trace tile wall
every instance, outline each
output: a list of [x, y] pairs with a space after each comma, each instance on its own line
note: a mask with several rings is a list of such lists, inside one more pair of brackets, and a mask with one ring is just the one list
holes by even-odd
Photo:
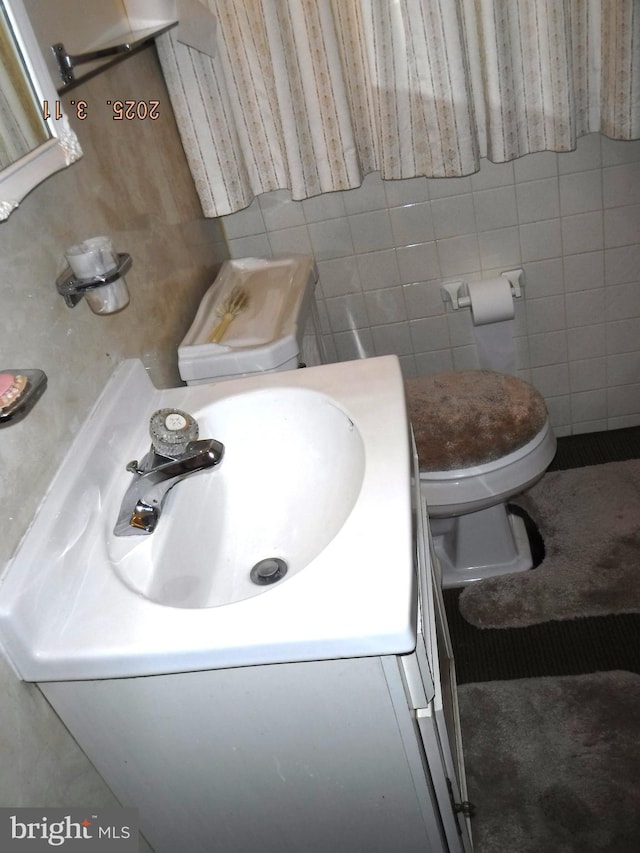
[[321, 279], [318, 297], [326, 348], [332, 359], [339, 360], [394, 353], [400, 357], [406, 376], [478, 366], [469, 309], [453, 312], [441, 299], [440, 285], [443, 280], [483, 278], [520, 266], [525, 272], [524, 298], [516, 301], [515, 337], [518, 374], [532, 382], [545, 395], [557, 435], [640, 425], [640, 142], [613, 141], [594, 133], [581, 139], [575, 152], [560, 154], [545, 152], [500, 165], [484, 160], [479, 172], [469, 177], [382, 182], [377, 173], [369, 175], [360, 188], [293, 203], [285, 190], [264, 194], [245, 210], [222, 219], [231, 257], [308, 251], [317, 258]]

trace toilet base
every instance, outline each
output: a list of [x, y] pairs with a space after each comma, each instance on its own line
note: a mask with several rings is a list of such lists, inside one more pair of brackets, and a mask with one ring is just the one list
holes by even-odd
[[504, 502], [485, 509], [449, 518], [429, 518], [435, 552], [442, 567], [442, 584], [444, 588], [460, 587], [485, 578], [529, 570], [534, 565], [527, 532], [523, 519], [509, 511]]

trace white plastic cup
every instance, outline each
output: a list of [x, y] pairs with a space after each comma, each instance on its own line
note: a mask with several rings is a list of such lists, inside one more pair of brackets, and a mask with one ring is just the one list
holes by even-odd
[[114, 251], [110, 239], [104, 235], [85, 240], [79, 244], [69, 247], [64, 254], [76, 279], [83, 281], [88, 281], [112, 272], [117, 266], [118, 260], [117, 255]]

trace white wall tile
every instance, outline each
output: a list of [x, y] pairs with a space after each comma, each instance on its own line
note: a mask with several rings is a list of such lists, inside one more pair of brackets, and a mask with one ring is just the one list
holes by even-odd
[[402, 284], [439, 278], [442, 276], [435, 242], [429, 242], [398, 248], [396, 252], [400, 277]]
[[606, 350], [608, 354], [625, 353], [632, 353], [640, 350], [640, 317], [634, 317], [620, 319], [606, 324]]
[[514, 168], [512, 162], [496, 164], [487, 159], [481, 159], [481, 167], [479, 171], [471, 176], [471, 190], [475, 192], [492, 188], [507, 186], [513, 185], [515, 181], [514, 176]]
[[602, 164], [601, 137], [599, 133], [594, 133], [578, 138], [576, 151], [570, 152], [559, 153], [557, 157], [558, 170], [560, 175], [581, 171], [601, 168]]
[[450, 339], [452, 347], [475, 345], [475, 340], [472, 322], [469, 308], [454, 310], [447, 310], [446, 317], [449, 330]]
[[388, 249], [379, 251], [358, 254], [356, 258], [361, 284], [363, 291], [370, 290], [375, 290], [400, 284], [400, 273], [395, 249]]
[[310, 223], [308, 227], [314, 256], [318, 260], [322, 260], [347, 256], [354, 254], [354, 249], [349, 228], [349, 220], [345, 217], [335, 218]]
[[604, 357], [600, 358], [592, 358], [574, 361], [569, 365], [570, 373], [570, 381], [572, 393], [588, 391], [598, 389], [605, 389], [607, 385], [607, 359]]
[[561, 258], [547, 259], [526, 264], [524, 286], [527, 299], [562, 294], [564, 290], [563, 262]]
[[532, 380], [536, 388], [546, 397], [555, 397], [565, 395], [569, 393], [570, 387], [568, 365], [564, 363], [554, 365], [531, 368], [531, 372]]
[[567, 329], [568, 358], [570, 362], [589, 359], [591, 357], [596, 357], [603, 356], [607, 353], [606, 332], [606, 325], [603, 323], [592, 325], [585, 325]]
[[601, 420], [607, 417], [607, 392], [603, 389], [588, 391], [576, 393], [571, 395], [571, 410], [572, 418], [575, 422]]
[[231, 239], [227, 239], [227, 244], [231, 258], [256, 257], [269, 257], [271, 253], [271, 247], [267, 233], [261, 234]]
[[560, 203], [560, 211], [562, 216], [578, 214], [602, 209], [602, 173], [599, 169], [591, 171], [583, 171], [571, 174], [561, 175], [559, 179]]
[[445, 350], [422, 353], [416, 353], [415, 358], [417, 375], [428, 375], [452, 371], [454, 369], [453, 356], [453, 352], [450, 348]]
[[384, 182], [385, 191], [389, 208], [426, 201], [429, 197], [428, 192], [428, 183], [426, 178], [420, 177], [409, 179], [388, 181]]
[[516, 189], [518, 220], [520, 224], [523, 224], [558, 218], [560, 211], [558, 188], [558, 182], [556, 178], [544, 179], [517, 184]]
[[362, 294], [353, 294], [349, 295], [329, 298], [325, 301], [330, 327], [333, 333], [352, 329], [363, 328], [368, 325], [368, 319]]
[[608, 286], [605, 291], [606, 307], [606, 318], [608, 321], [615, 320], [621, 320], [640, 316], [640, 283], [634, 281], [634, 283], [612, 286]]
[[445, 349], [451, 345], [449, 334], [449, 329], [446, 316], [442, 315], [440, 316], [430, 317], [417, 320], [413, 320], [409, 323], [411, 335], [415, 352], [424, 352]]
[[445, 306], [440, 288], [440, 281], [432, 281], [418, 282], [402, 285], [408, 320], [419, 319], [424, 317], [437, 316], [445, 313]]
[[527, 328], [530, 335], [553, 331], [566, 328], [565, 309], [565, 301], [562, 295], [532, 299], [528, 299], [526, 307], [527, 323]]
[[532, 367], [537, 367], [567, 362], [568, 354], [566, 332], [564, 329], [562, 331], [550, 332], [530, 335], [528, 339], [529, 353], [529, 365]]
[[466, 236], [454, 237], [437, 240], [437, 249], [441, 275], [445, 278], [452, 278], [457, 276], [477, 272], [480, 268], [480, 254], [477, 234], [473, 233]]
[[286, 190], [280, 190], [261, 195], [258, 199], [263, 222], [267, 231], [284, 229], [306, 224], [302, 202], [292, 201], [290, 192]]
[[395, 246], [403, 246], [427, 242], [434, 239], [434, 231], [431, 206], [429, 202], [422, 202], [393, 208], [389, 210]]
[[437, 239], [456, 237], [460, 237], [464, 235], [475, 234], [476, 230], [476, 224], [473, 204], [469, 204], [469, 197], [465, 195], [438, 199], [432, 201], [431, 206], [433, 221], [433, 229]]
[[570, 294], [577, 291], [604, 287], [604, 253], [599, 251], [581, 254], [564, 256], [564, 271], [565, 293]]
[[604, 322], [605, 318], [605, 293], [604, 288], [580, 291], [567, 295], [565, 305], [567, 324], [568, 328], [591, 325]]
[[307, 224], [290, 228], [269, 231], [269, 241], [273, 255], [282, 254], [293, 254], [297, 253], [310, 254], [314, 253]]
[[385, 355], [390, 354], [405, 355], [413, 353], [413, 346], [408, 322], [404, 323], [397, 323], [372, 327], [371, 332], [376, 355]]
[[351, 215], [348, 219], [352, 237], [354, 250], [357, 253], [369, 252], [394, 247], [394, 242], [389, 211], [385, 209]]
[[567, 255], [587, 252], [603, 248], [604, 244], [603, 214], [601, 210], [596, 212], [566, 216], [561, 217], [561, 224], [563, 251]]
[[523, 263], [533, 262], [551, 258], [556, 258], [562, 256], [561, 221], [557, 219], [521, 225], [519, 229], [522, 254]]
[[473, 202], [478, 232], [488, 231], [518, 225], [518, 214], [515, 187], [508, 186], [473, 192]]
[[513, 161], [515, 180], [519, 182], [538, 180], [549, 177], [556, 176], [558, 172], [558, 155], [552, 152], [539, 152], [522, 157]]
[[636, 416], [640, 414], [640, 384], [634, 383], [629, 385], [610, 387], [607, 392], [607, 410], [609, 419], [632, 415]]
[[480, 369], [477, 347], [475, 346], [452, 347], [453, 361], [453, 368], [456, 370], [475, 370]]
[[629, 282], [637, 282], [640, 278], [640, 242], [635, 243], [637, 244], [608, 249], [605, 250], [605, 267], [606, 285], [612, 285], [621, 284]]
[[604, 211], [604, 244], [607, 248], [623, 246], [636, 243], [640, 234], [640, 203], [621, 207], [614, 207]]
[[558, 436], [570, 434], [570, 426], [572, 422], [571, 407], [571, 397], [568, 395], [550, 396], [545, 396], [550, 422], [557, 437]]
[[478, 239], [481, 269], [485, 272], [491, 269], [499, 269], [503, 270], [522, 266], [519, 230], [517, 226], [512, 226], [495, 230], [478, 232]]
[[342, 192], [333, 192], [320, 195], [301, 201], [305, 218], [308, 223], [317, 222], [328, 219], [340, 218], [346, 216], [346, 211]]
[[221, 217], [221, 223], [227, 238], [231, 239], [253, 235], [262, 234], [265, 232], [265, 226], [260, 205], [259, 200], [255, 199], [250, 206], [242, 210], [227, 216]]
[[640, 141], [627, 141], [613, 140], [607, 137], [601, 136], [602, 160], [604, 166], [616, 165], [640, 161]]
[[387, 197], [385, 191], [384, 183], [381, 179], [379, 171], [366, 176], [361, 187], [356, 189], [345, 191], [342, 194], [346, 211], [348, 215], [376, 210], [386, 210], [388, 206]]
[[364, 302], [370, 325], [374, 326], [403, 321], [407, 321], [407, 315], [402, 288], [395, 287], [379, 290], [364, 292]]
[[432, 178], [428, 179], [428, 190], [430, 199], [438, 199], [458, 195], [468, 194], [472, 190], [471, 177], [461, 177], [457, 178]]
[[369, 327], [336, 333], [333, 336], [336, 348], [336, 353], [338, 361], [346, 361], [372, 357], [376, 355], [373, 344], [371, 330]]
[[613, 386], [624, 385], [630, 385], [636, 382], [640, 379], [640, 352], [634, 352], [607, 356], [607, 376], [609, 385]]
[[605, 208], [613, 207], [636, 203], [640, 192], [640, 161], [603, 169], [603, 200]]
[[605, 431], [609, 428], [607, 418], [603, 418], [598, 420], [579, 422], [573, 422], [571, 433], [575, 435], [592, 433], [596, 432]]
[[348, 256], [342, 258], [317, 261], [320, 285], [324, 296], [329, 297], [346, 295], [360, 291], [360, 276], [356, 256]]

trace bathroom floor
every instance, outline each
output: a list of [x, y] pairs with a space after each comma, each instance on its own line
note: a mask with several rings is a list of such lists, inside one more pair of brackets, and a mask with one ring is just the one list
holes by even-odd
[[[640, 649], [637, 639], [640, 634], [640, 614], [623, 614], [565, 621], [555, 621], [518, 629], [478, 629], [466, 622], [459, 613], [457, 602], [461, 589], [445, 590], [444, 595], [459, 684], [521, 678], [577, 674], [620, 669], [640, 674]], [[558, 451], [548, 471], [561, 470], [640, 458], [640, 427], [558, 438]]]

